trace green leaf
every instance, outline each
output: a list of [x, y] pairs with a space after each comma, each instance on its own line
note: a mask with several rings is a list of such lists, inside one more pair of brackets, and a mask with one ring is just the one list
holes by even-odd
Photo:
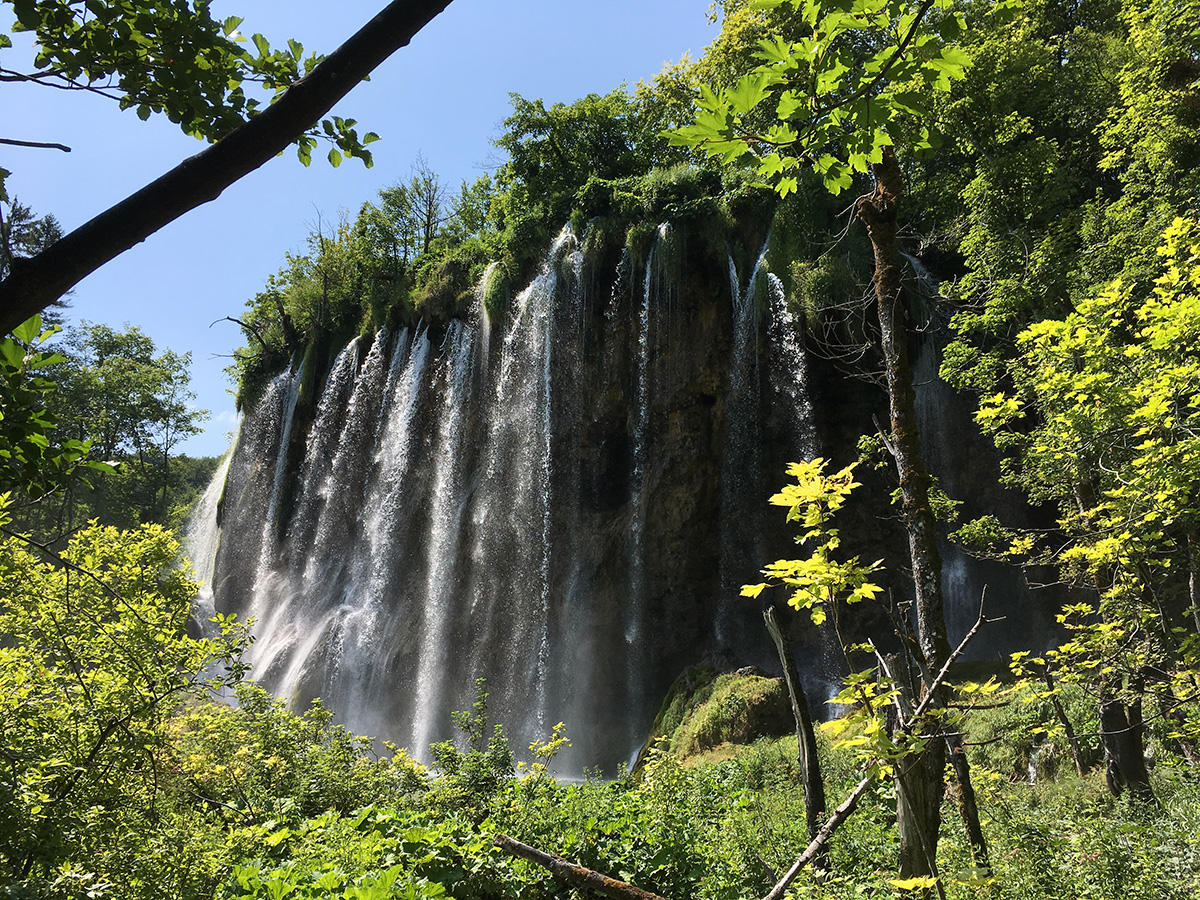
[[342, 153], [336, 147], [329, 150], [328, 159], [331, 165], [336, 168], [339, 167], [343, 159]]
[[918, 876], [908, 879], [895, 879], [888, 881], [891, 885], [902, 891], [928, 890], [934, 887], [937, 883], [938, 878], [926, 876]]
[[962, 14], [957, 12], [950, 15], [945, 16], [938, 25], [938, 32], [941, 38], [946, 41], [952, 41], [957, 40], [966, 28], [965, 20]]
[[785, 121], [791, 119], [798, 110], [803, 110], [806, 106], [805, 100], [795, 91], [787, 90], [781, 94], [778, 102], [776, 111], [778, 118]]
[[759, 71], [742, 76], [735, 89], [729, 92], [727, 100], [734, 114], [745, 115], [755, 108], [768, 94], [771, 77], [767, 72]]
[[25, 344], [29, 344], [35, 341], [41, 333], [42, 327], [42, 319], [38, 313], [15, 328], [12, 333], [15, 338]]

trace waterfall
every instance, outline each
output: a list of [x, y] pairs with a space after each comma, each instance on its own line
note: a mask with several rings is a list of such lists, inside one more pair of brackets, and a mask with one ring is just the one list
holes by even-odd
[[200, 586], [198, 595], [194, 602], [195, 618], [202, 630], [207, 632], [207, 625], [215, 612], [213, 582], [220, 536], [218, 517], [220, 501], [232, 459], [232, 452], [227, 452], [222, 458], [213, 477], [199, 501], [186, 530], [183, 549], [188, 559], [192, 562], [194, 574]]
[[450, 666], [448, 635], [456, 614], [455, 556], [460, 534], [464, 484], [462, 468], [463, 446], [469, 412], [473, 353], [472, 328], [456, 321], [447, 332], [436, 381], [446, 402], [442, 405], [435, 434], [437, 443], [432, 460], [432, 504], [426, 552], [426, 576], [422, 604], [422, 640], [416, 672], [415, 742], [418, 747], [427, 746], [435, 737], [437, 724], [432, 716], [445, 708], [442, 699], [445, 673]]
[[740, 586], [757, 578], [757, 571], [765, 561], [761, 543], [748, 523], [754, 520], [766, 499], [761, 460], [761, 378], [759, 362], [759, 280], [765, 270], [769, 241], [768, 234], [756, 258], [744, 289], [741, 285], [732, 251], [727, 251], [733, 322], [725, 442], [721, 471], [722, 511], [721, 515], [720, 596], [715, 633], [722, 644], [732, 647], [745, 643], [746, 616], [741, 614]]
[[[490, 268], [466, 318], [356, 338], [326, 364], [325, 374], [289, 372], [278, 377], [245, 420], [211, 497], [225, 496], [217, 551], [215, 498], [199, 510], [194, 552], [211, 562], [212, 604], [221, 612], [255, 617], [256, 642], [245, 657], [264, 687], [300, 706], [319, 696], [354, 730], [390, 739], [426, 759], [429, 743], [453, 736], [449, 712], [470, 707], [477, 678], [486, 678], [490, 711], [519, 749], [565, 720], [575, 746], [558, 759], [567, 772], [625, 762], [643, 740], [663, 691], [680, 670], [718, 648], [755, 662], [772, 655], [754, 611], [730, 602], [729, 589], [764, 563], [753, 527], [765, 511], [764, 471], [812, 451], [802, 348], [778, 281], [766, 272], [764, 245], [742, 290], [730, 255], [731, 296], [683, 292], [681, 236], [660, 225], [643, 262], [625, 250], [607, 261], [587, 259], [569, 225], [556, 237], [539, 272], [493, 322], [483, 308]], [[788, 457], [770, 458], [760, 445], [773, 427], [761, 419], [768, 383], [788, 409], [786, 434], [773, 435]], [[317, 383], [301, 414], [296, 411], [301, 383]]]
[[663, 261], [671, 235], [670, 225], [665, 223], [659, 226], [646, 261], [641, 300], [637, 323], [637, 345], [633, 407], [633, 440], [631, 494], [632, 514], [630, 530], [630, 598], [626, 627], [626, 641], [633, 656], [641, 636], [639, 629], [642, 619], [640, 606], [645, 594], [645, 555], [644, 536], [648, 499], [647, 471], [649, 433], [656, 374], [660, 353], [658, 331], [654, 328], [665, 316], [659, 315], [670, 283]]
[[[915, 409], [921, 438], [922, 458], [929, 473], [951, 499], [963, 501], [962, 518], [967, 520], [985, 511], [979, 502], [998, 477], [999, 465], [991, 444], [981, 440], [970, 421], [970, 413], [956, 397], [956, 392], [939, 376], [942, 352], [947, 341], [946, 330], [936, 327], [938, 315], [946, 315], [931, 302], [939, 295], [939, 285], [918, 259], [904, 254], [912, 269], [915, 283], [915, 320], [922, 323], [922, 337], [911, 365], [916, 392]], [[943, 535], [937, 541], [942, 562], [942, 583], [949, 640], [955, 646], [975, 622], [986, 591], [988, 613], [999, 608], [1021, 611], [990, 627], [989, 640], [966, 648], [966, 659], [980, 658], [1000, 647], [1026, 648], [1032, 634], [1051, 635], [1056, 629], [1052, 616], [1055, 605], [1034, 602], [1023, 579], [1014, 577], [1011, 569], [1001, 563], [973, 558]]]
[[793, 443], [805, 459], [811, 459], [817, 455], [816, 440], [812, 425], [812, 407], [808, 383], [808, 359], [802, 343], [802, 329], [798, 318], [789, 308], [782, 281], [773, 273], [767, 273], [767, 281], [769, 286], [771, 319], [768, 328], [771, 347], [770, 360], [770, 375], [775, 394], [776, 407], [782, 411], [788, 422]]

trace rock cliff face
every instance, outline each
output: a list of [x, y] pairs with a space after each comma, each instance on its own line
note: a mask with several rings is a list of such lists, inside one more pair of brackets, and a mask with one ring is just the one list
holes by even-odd
[[[354, 340], [329, 365], [280, 374], [240, 430], [206, 545], [192, 547], [212, 576], [214, 608], [255, 618], [254, 675], [272, 690], [299, 703], [320, 695], [354, 730], [386, 737], [423, 754], [429, 742], [450, 736], [450, 710], [469, 708], [477, 678], [486, 678], [491, 713], [520, 748], [565, 720], [574, 748], [559, 760], [568, 771], [600, 766], [610, 771], [638, 751], [670, 682], [685, 668], [719, 651], [747, 664], [776, 668], [756, 603], [739, 599], [738, 587], [794, 546], [780, 510], [766, 506], [789, 460], [818, 452], [844, 463], [882, 400], [869, 388], [808, 361], [778, 280], [766, 268], [764, 235], [725, 255], [663, 225], [639, 260], [618, 244], [580, 240], [566, 228], [554, 243], [541, 274], [518, 295], [503, 320], [490, 322], [479, 307], [468, 319]], [[811, 697], [826, 698], [840, 671], [832, 636], [797, 621], [792, 631]], [[901, 561], [904, 544], [893, 523], [873, 521], [884, 487], [867, 488], [850, 550]], [[960, 590], [964, 619], [974, 617], [973, 585]], [[1016, 579], [1005, 572], [1006, 602], [1020, 602]], [[948, 401], [937, 393], [928, 401], [932, 423]], [[903, 576], [894, 564], [895, 589], [903, 591]]]

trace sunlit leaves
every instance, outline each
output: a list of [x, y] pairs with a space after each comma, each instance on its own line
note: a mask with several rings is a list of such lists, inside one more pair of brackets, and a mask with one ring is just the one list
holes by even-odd
[[1166, 229], [1160, 249], [1161, 271], [1152, 286], [1114, 281], [1078, 301], [1069, 315], [1034, 323], [1018, 336], [1008, 387], [983, 398], [976, 419], [1008, 453], [1005, 480], [1023, 488], [1032, 500], [1056, 507], [1058, 531], [1048, 534], [1007, 529], [994, 519], [976, 520], [958, 533], [978, 549], [1004, 558], [1057, 565], [1064, 580], [1096, 592], [1099, 603], [1068, 606], [1059, 619], [1069, 637], [1052, 655], [1055, 666], [1064, 671], [1098, 673], [1101, 659], [1133, 670], [1152, 664], [1168, 669], [1153, 646], [1170, 628], [1158, 593], [1169, 589], [1172, 569], [1188, 565], [1188, 536], [1200, 527], [1200, 317], [1200, 222], [1181, 218]]
[[88, 460], [91, 442], [57, 437], [55, 433], [58, 423], [47, 408], [56, 391], [56, 385], [42, 370], [65, 361], [63, 355], [43, 349], [43, 344], [58, 331], [54, 328], [43, 330], [41, 316], [36, 316], [16, 328], [11, 337], [0, 338], [0, 490], [17, 491], [33, 500], [62, 489], [78, 469], [111, 470], [108, 465]]
[[[755, 7], [770, 10], [788, 3], [807, 28], [800, 40], [788, 42], [776, 34], [760, 41], [757, 57], [763, 61], [731, 88], [715, 91], [702, 85], [695, 123], [667, 134], [671, 142], [720, 157], [726, 165], [754, 153], [761, 174], [784, 196], [797, 188], [797, 172], [806, 166], [820, 175], [827, 189], [836, 194], [851, 186], [855, 174], [866, 172], [882, 158], [882, 149], [912, 131], [895, 127], [903, 118], [925, 120], [931, 95], [949, 90], [971, 62], [965, 50], [954, 45], [966, 26], [962, 14], [950, 9], [952, 0], [924, 0], [906, 3], [874, 0], [772, 0]], [[936, 145], [927, 127], [917, 127], [912, 150], [926, 153]], [[777, 126], [757, 127], [759, 107], [772, 96]], [[936, 15], [936, 30], [927, 23]]]
[[196, 583], [178, 561], [178, 544], [158, 525], [127, 532], [93, 526], [76, 533], [60, 561], [49, 562], [12, 536], [0, 541], [0, 633], [5, 636], [0, 658], [0, 720], [4, 725], [8, 791], [0, 827], [0, 860], [24, 859], [31, 869], [51, 870], [64, 861], [91, 855], [74, 844], [96, 843], [92, 827], [112, 829], [124, 810], [141, 808], [154, 795], [160, 775], [153, 761], [166, 740], [161, 724], [188, 692], [199, 687], [209, 664], [230, 663], [239, 653], [238, 640], [195, 640], [186, 634]]
[[853, 464], [832, 475], [825, 475], [826, 460], [817, 459], [789, 464], [787, 472], [795, 480], [770, 499], [771, 504], [788, 508], [787, 521], [799, 523], [804, 531], [796, 539], [798, 544], [812, 546], [812, 554], [805, 559], [779, 560], [766, 566], [762, 572], [768, 582], [742, 587], [742, 596], [755, 598], [771, 585], [784, 586], [789, 592], [788, 601], [795, 609], [807, 611], [814, 624], [823, 624], [832, 608], [839, 600], [852, 603], [873, 597], [881, 590], [867, 579], [881, 564], [880, 560], [868, 565], [860, 565], [856, 557], [844, 562], [835, 561], [832, 554], [841, 545], [838, 530], [828, 527], [828, 522], [844, 504], [850, 493], [858, 484], [853, 477]]

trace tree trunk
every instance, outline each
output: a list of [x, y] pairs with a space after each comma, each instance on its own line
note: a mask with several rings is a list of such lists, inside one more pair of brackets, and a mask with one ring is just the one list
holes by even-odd
[[958, 808], [967, 834], [971, 844], [972, 857], [977, 867], [987, 870], [991, 869], [987, 842], [982, 830], [976, 797], [970, 775], [970, 769], [962, 739], [960, 735], [951, 735], [945, 739], [958, 786]]
[[1072, 724], [1058, 697], [1052, 676], [1048, 668], [1043, 673], [1044, 680], [1047, 686], [1051, 703], [1057, 718], [1063, 726], [1064, 731], [1076, 770], [1079, 777], [1084, 777], [1085, 771], [1077, 738]]
[[1150, 783], [1143, 753], [1142, 736], [1144, 729], [1139, 710], [1135, 707], [1131, 709], [1115, 695], [1115, 685], [1109, 681], [1102, 683], [1099, 705], [1100, 735], [1105, 755], [1106, 784], [1113, 796], [1119, 796], [1126, 787], [1139, 799], [1151, 802], [1155, 799]]
[[1189, 596], [1193, 618], [1197, 633], [1200, 634], [1200, 535], [1194, 529], [1188, 532], [1186, 540], [1187, 546], [1189, 581]]
[[[880, 327], [880, 339], [889, 401], [890, 431], [889, 448], [895, 460], [910, 551], [918, 641], [927, 671], [938, 672], [950, 655], [941, 585], [941, 561], [937, 546], [935, 521], [929, 501], [930, 479], [922, 462], [915, 408], [915, 392], [907, 350], [907, 335], [902, 297], [902, 273], [896, 236], [899, 207], [903, 197], [903, 180], [893, 149], [885, 146], [882, 161], [871, 168], [876, 184], [874, 191], [857, 203], [857, 213], [866, 225], [874, 253], [874, 283]], [[934, 875], [946, 746], [943, 740], [929, 740], [924, 751], [906, 761], [898, 775], [898, 825], [901, 833], [901, 876]], [[935, 695], [929, 707], [935, 710], [945, 705], [943, 697]]]
[[926, 738], [924, 749], [913, 751], [894, 762], [893, 779], [897, 800], [897, 829], [900, 842], [900, 877], [928, 876], [937, 878], [936, 849], [940, 824], [940, 805], [944, 790], [945, 741], [937, 734], [930, 734], [930, 729], [940, 730], [940, 723], [915, 716], [913, 707], [918, 706], [913, 693], [916, 688], [911, 665], [903, 656], [895, 655], [883, 660], [883, 670], [897, 685], [900, 695], [889, 718], [888, 731], [898, 743], [913, 735], [912, 729], [919, 729]]
[[[804, 786], [807, 829], [810, 841], [815, 840], [820, 830], [826, 807], [826, 801], [814, 730], [809, 705], [792, 656], [778, 622], [773, 605], [768, 605], [763, 613], [766, 625], [778, 652], [796, 724], [799, 758]], [[819, 868], [826, 868], [824, 850], [816, 861]]]
[[542, 851], [503, 835], [497, 835], [494, 841], [496, 846], [508, 853], [546, 868], [552, 875], [576, 887], [593, 890], [615, 900], [665, 900], [658, 895], [571, 862], [563, 858]]
[[900, 843], [899, 878], [904, 879], [920, 876], [938, 877], [936, 855], [940, 823], [940, 805], [943, 793], [944, 741], [932, 738], [924, 751], [911, 753], [896, 763], [894, 780], [897, 794], [897, 827]]
[[36, 256], [20, 262], [0, 285], [0, 334], [7, 333], [49, 305], [93, 271], [191, 209], [217, 198], [226, 187], [281, 153], [396, 50], [406, 45], [420, 29], [450, 4], [450, 0], [395, 0], [260, 114], [129, 197], [57, 241]]

